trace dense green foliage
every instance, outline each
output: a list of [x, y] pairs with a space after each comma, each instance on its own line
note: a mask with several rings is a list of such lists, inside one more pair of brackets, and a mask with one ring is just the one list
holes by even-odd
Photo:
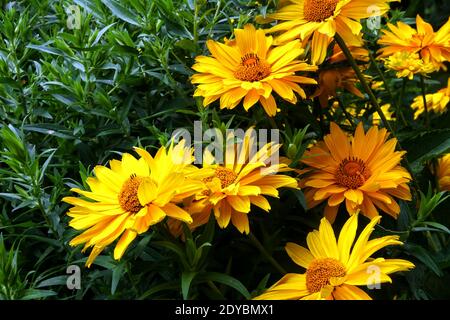
[[[72, 1], [50, 0], [0, 1], [0, 299], [106, 299], [181, 298], [246, 299], [258, 293], [280, 277], [248, 237], [231, 228], [220, 230], [213, 221], [190, 234], [186, 230], [186, 242], [175, 239], [162, 227], [154, 228], [151, 233], [138, 237], [120, 262], [113, 260], [110, 248], [99, 256], [90, 269], [85, 268], [86, 254], [67, 244], [78, 233], [68, 226], [67, 205], [60, 200], [89, 175], [94, 165], [102, 164], [137, 145], [146, 146], [151, 152], [168, 141], [173, 130], [180, 127], [192, 128], [193, 121], [200, 120], [205, 127], [234, 128], [270, 128], [271, 124], [261, 108], [253, 108], [248, 114], [240, 108], [229, 111], [219, 110], [215, 104], [203, 109], [200, 99], [192, 98], [194, 88], [189, 81], [195, 56], [206, 53], [205, 42], [209, 37], [217, 40], [231, 37], [233, 29], [254, 21], [254, 17], [274, 8], [274, 1], [226, 0], [76, 0]], [[430, 169], [436, 158], [450, 149], [449, 113], [431, 116], [431, 129], [427, 130], [420, 121], [413, 121], [413, 112], [406, 108], [420, 92], [419, 81], [414, 80], [400, 98], [408, 123], [395, 122], [395, 130], [414, 170], [421, 193], [414, 187], [413, 202], [400, 202], [402, 211], [398, 220], [385, 216], [376, 231], [378, 235], [399, 234], [406, 246], [384, 250], [387, 256], [409, 258], [417, 267], [407, 274], [396, 276], [393, 284], [384, 286], [373, 295], [376, 299], [419, 299], [450, 298], [450, 262], [450, 227], [449, 203], [444, 193], [438, 193]], [[287, 241], [302, 243], [307, 233], [317, 226], [322, 214], [320, 208], [306, 212], [302, 191], [282, 190], [281, 199], [271, 199], [272, 211], [268, 214], [256, 210], [251, 219], [252, 232], [284, 268], [295, 273], [296, 267], [282, 249]], [[331, 116], [326, 110], [324, 115], [312, 114], [306, 106], [315, 104], [308, 99], [293, 106], [280, 102], [283, 111], [274, 119], [285, 128], [284, 154], [288, 153], [291, 140], [296, 145], [289, 150], [299, 158], [310, 141], [326, 133]], [[391, 13], [392, 19], [409, 21], [418, 12], [438, 27], [448, 18], [449, 1], [410, 1]], [[81, 290], [68, 290], [66, 268], [73, 264], [81, 266]], [[67, 5], [76, 4], [82, 13], [80, 29], [68, 29]], [[434, 92], [445, 84], [449, 73], [425, 80], [427, 91]], [[388, 79], [395, 96], [400, 96], [403, 82], [391, 75]], [[301, 143], [293, 135], [310, 124]], [[342, 100], [349, 104], [360, 99], [349, 94], [342, 94]], [[373, 111], [369, 110], [361, 118], [370, 124]], [[342, 212], [335, 224], [340, 227], [347, 216]], [[386, 102], [390, 99], [384, 91], [378, 98]], [[367, 72], [378, 78], [372, 66]]]

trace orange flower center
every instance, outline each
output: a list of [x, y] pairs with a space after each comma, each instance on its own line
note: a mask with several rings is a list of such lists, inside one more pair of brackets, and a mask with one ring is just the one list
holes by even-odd
[[339, 0], [304, 0], [304, 16], [307, 21], [312, 22], [321, 22], [330, 17], [333, 16], [336, 7]]
[[241, 62], [234, 74], [236, 78], [243, 81], [247, 81], [252, 82], [259, 81], [267, 77], [271, 72], [270, 65], [264, 61], [259, 58], [257, 54], [253, 53], [249, 53], [241, 57]]
[[342, 277], [346, 275], [346, 271], [345, 268], [341, 262], [335, 259], [331, 258], [324, 258], [318, 259], [312, 261], [308, 268], [306, 272], [306, 285], [309, 292], [312, 293], [319, 292], [324, 286], [329, 285], [330, 278], [337, 277]]
[[362, 186], [369, 177], [370, 177], [371, 173], [362, 160], [355, 157], [350, 157], [343, 160], [340, 164], [335, 174], [335, 178], [340, 185], [346, 187], [350, 189], [356, 189]]
[[120, 205], [122, 209], [128, 212], [135, 214], [139, 212], [143, 207], [140, 202], [138, 198], [138, 189], [140, 185], [143, 180], [142, 178], [135, 175], [131, 175], [131, 176], [123, 185], [118, 195], [118, 200]]
[[[203, 181], [206, 182], [210, 182], [215, 177], [216, 177], [220, 180], [221, 184], [221, 188], [225, 188], [232, 184], [235, 180], [237, 177], [236, 173], [230, 169], [223, 167], [217, 167], [215, 171], [215, 173], [213, 177], [209, 177], [204, 179]], [[209, 194], [204, 193], [202, 194], [207, 195]]]

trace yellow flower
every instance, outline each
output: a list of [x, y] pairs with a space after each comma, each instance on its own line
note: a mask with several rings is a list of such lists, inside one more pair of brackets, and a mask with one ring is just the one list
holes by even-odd
[[436, 175], [437, 175], [439, 187], [441, 191], [450, 191], [450, 153], [448, 153], [439, 159], [438, 158], [437, 170]]
[[274, 116], [278, 111], [276, 103], [272, 93], [276, 92], [281, 98], [293, 104], [297, 102], [296, 92], [305, 100], [305, 92], [298, 84], [317, 84], [315, 80], [294, 74], [299, 71], [315, 71], [318, 67], [311, 66], [297, 59], [304, 52], [299, 41], [293, 41], [281, 46], [272, 48], [272, 37], [266, 37], [263, 30], [256, 30], [254, 26], [248, 24], [242, 29], [234, 29], [236, 41], [228, 41], [224, 44], [210, 40], [206, 43], [213, 57], [201, 56], [196, 57], [196, 63], [192, 68], [199, 73], [192, 76], [191, 82], [198, 85], [194, 95], [204, 97], [203, 103], [205, 107], [220, 98], [220, 108], [234, 109], [243, 99], [243, 107], [247, 111], [259, 101], [269, 116]]
[[355, 73], [351, 67], [335, 67], [337, 68], [325, 69], [319, 72], [319, 87], [312, 96], [312, 98], [318, 97], [320, 104], [322, 108], [326, 108], [328, 105], [328, 100], [333, 97], [337, 97], [337, 89], [345, 89], [350, 92], [359, 97], [364, 98], [364, 96], [356, 86], [355, 86], [358, 81], [356, 77]]
[[384, 62], [386, 68], [391, 70], [396, 71], [397, 78], [406, 77], [412, 80], [415, 74], [420, 74], [424, 75], [436, 71], [436, 67], [430, 62], [424, 62], [419, 56], [419, 54], [413, 52], [401, 51], [402, 52], [397, 52], [390, 56], [386, 59], [382, 59]]
[[[390, 104], [385, 104], [381, 106], [381, 110], [383, 113], [386, 119], [386, 120], [390, 121], [395, 120], [395, 117], [393, 117], [393, 112], [389, 110], [391, 106]], [[379, 112], [374, 112], [373, 115], [373, 125], [380, 125], [381, 123], [381, 119], [378, 113]]]
[[[447, 106], [450, 101], [450, 79], [449, 77], [447, 87], [439, 90], [438, 92], [431, 94], [426, 94], [427, 108], [429, 112], [443, 113], [447, 110]], [[414, 119], [416, 119], [425, 111], [423, 97], [422, 95], [416, 97], [411, 105], [411, 107], [415, 110]]]
[[[216, 164], [213, 156], [206, 150], [203, 160], [204, 169], [213, 169], [213, 176], [203, 179], [204, 187], [195, 197], [195, 199], [187, 209], [191, 214], [194, 221], [192, 226], [197, 226], [207, 223], [212, 210], [218, 224], [222, 228], [226, 228], [230, 222], [242, 233], [248, 234], [250, 230], [248, 215], [250, 213], [252, 204], [268, 212], [272, 209], [265, 196], [278, 197], [278, 188], [285, 187], [297, 188], [298, 181], [291, 177], [277, 173], [290, 170], [286, 164], [271, 162], [271, 156], [279, 150], [280, 144], [268, 143], [258, 150], [252, 148], [257, 144], [250, 135], [246, 134], [242, 143], [236, 145], [232, 148], [227, 148], [224, 164]], [[175, 234], [179, 234], [179, 223], [171, 221], [171, 228]]]
[[95, 259], [106, 247], [120, 237], [115, 247], [114, 254], [115, 259], [120, 259], [131, 242], [135, 239], [137, 235], [147, 231], [149, 227], [163, 220], [166, 216], [186, 222], [191, 223], [192, 219], [189, 213], [179, 207], [176, 203], [198, 191], [203, 186], [191, 178], [196, 171], [191, 167], [192, 157], [192, 151], [184, 147], [184, 140], [173, 148], [173, 143], [168, 150], [162, 146], [154, 157], [142, 149], [134, 148], [141, 157], [137, 159], [128, 153], [124, 153], [121, 160], [111, 160], [108, 167], [99, 165], [94, 168], [95, 177], [89, 177], [86, 182], [90, 186], [90, 191], [74, 188], [70, 191], [80, 194], [83, 198], [65, 197], [62, 201], [74, 205], [67, 214], [72, 218], [69, 225], [78, 230], [86, 230], [71, 241], [69, 245], [76, 246], [85, 242], [84, 251], [93, 246], [93, 248], [85, 265], [89, 267]]
[[[312, 98], [318, 97], [322, 108], [327, 108], [329, 99], [337, 96], [337, 89], [344, 89], [363, 99], [365, 97], [356, 86], [358, 80], [354, 71], [351, 67], [343, 66], [339, 63], [346, 61], [346, 58], [339, 46], [335, 44], [332, 56], [328, 59], [326, 64], [322, 65], [318, 72], [319, 74], [319, 86], [311, 97]], [[368, 55], [368, 51], [362, 47], [363, 43], [362, 39], [358, 36], [349, 48], [354, 58], [362, 62], [367, 62], [369, 58]]]
[[394, 151], [397, 141], [394, 137], [388, 140], [388, 131], [384, 128], [372, 127], [365, 133], [361, 121], [357, 127], [354, 137], [349, 137], [335, 124], [331, 123], [331, 133], [315, 146], [306, 152], [302, 161], [307, 165], [311, 172], [301, 182], [301, 186], [305, 188], [305, 197], [310, 208], [326, 201], [325, 216], [333, 223], [341, 203], [345, 202], [348, 213], [353, 214], [360, 210], [368, 217], [372, 218], [378, 215], [378, 208], [396, 218], [401, 209], [393, 197], [411, 201], [410, 191], [407, 184], [411, 179], [410, 173], [398, 164], [405, 152]]
[[[324, 60], [326, 56], [328, 46], [337, 32], [347, 43], [351, 43], [355, 36], [359, 35], [363, 27], [359, 20], [374, 16], [385, 14], [389, 9], [389, 2], [397, 0], [292, 0], [285, 1], [276, 13], [267, 15], [269, 18], [282, 20], [285, 21], [269, 29], [268, 32], [283, 32], [280, 36], [276, 38], [276, 43], [284, 43], [299, 38], [303, 40], [307, 39], [311, 39], [311, 59], [313, 64], [321, 64]], [[377, 8], [377, 11], [369, 10], [372, 7]]]
[[388, 57], [396, 53], [404, 51], [412, 53], [418, 53], [425, 63], [432, 63], [436, 69], [442, 69], [446, 70], [445, 61], [450, 61], [450, 18], [445, 25], [441, 27], [439, 31], [435, 32], [430, 24], [426, 22], [417, 14], [416, 21], [417, 30], [402, 22], [398, 22], [397, 25], [387, 24], [390, 31], [383, 30], [384, 34], [377, 43], [386, 47], [380, 49], [381, 57]]
[[[354, 214], [348, 220], [343, 227], [337, 240], [331, 225], [326, 218], [322, 219], [318, 230], [309, 233], [307, 237], [307, 243], [309, 250], [294, 243], [287, 243], [285, 250], [292, 260], [307, 271], [303, 274], [289, 273], [271, 287], [264, 293], [254, 299], [261, 300], [319, 300], [323, 299], [336, 300], [371, 300], [371, 296], [356, 286], [373, 286], [392, 281], [390, 274], [401, 271], [407, 271], [415, 267], [410, 261], [399, 259], [369, 258], [377, 251], [387, 246], [394, 245], [403, 245], [398, 236], [386, 236], [369, 240], [370, 236], [381, 217], [374, 217], [361, 233], [355, 242], [358, 224], [358, 215]], [[373, 271], [378, 272], [377, 277], [373, 277]]]
[[385, 90], [384, 86], [384, 82], [382, 81], [373, 81], [371, 84], [371, 89], [374, 90], [378, 90], [383, 91]]
[[[360, 62], [368, 62], [370, 58], [369, 59], [369, 54], [368, 50], [364, 48], [364, 42], [361, 33], [360, 35], [355, 36], [348, 42], [346, 44], [354, 59]], [[327, 63], [331, 63], [333, 64], [347, 61], [348, 60], [338, 44], [334, 45], [332, 54], [328, 60], [327, 58]]]

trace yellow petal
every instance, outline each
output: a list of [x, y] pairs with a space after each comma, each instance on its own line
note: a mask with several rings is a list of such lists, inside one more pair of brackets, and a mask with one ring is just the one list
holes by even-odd
[[294, 243], [290, 242], [286, 244], [285, 249], [291, 259], [298, 265], [306, 269], [307, 269], [309, 265], [314, 258], [310, 251], [307, 249]]
[[192, 218], [190, 214], [176, 205], [172, 203], [169, 203], [165, 205], [162, 209], [166, 214], [166, 215], [179, 220], [183, 221], [187, 223], [192, 223]]
[[130, 243], [136, 238], [137, 234], [136, 232], [130, 230], [126, 230], [122, 235], [116, 246], [114, 250], [114, 259], [119, 260], [120, 260]]

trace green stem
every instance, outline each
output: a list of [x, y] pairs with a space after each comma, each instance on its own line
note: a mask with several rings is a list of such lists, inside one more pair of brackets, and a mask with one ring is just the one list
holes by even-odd
[[216, 25], [218, 16], [221, 8], [221, 1], [218, 1], [217, 4], [216, 10], [214, 14], [214, 16], [211, 22], [211, 26], [208, 33], [207, 39], [209, 39], [211, 36], [213, 28]]
[[345, 42], [340, 36], [337, 32], [335, 35], [335, 39], [341, 49], [352, 67], [356, 74], [364, 90], [368, 95], [372, 105], [376, 110], [380, 117], [384, 125], [393, 135], [395, 138], [395, 134], [390, 124], [387, 120], [378, 103], [376, 98], [374, 94], [363, 75]]
[[326, 128], [324, 122], [324, 116], [322, 106], [321, 107], [319, 100], [318, 102], [318, 98], [314, 98], [313, 102], [314, 104], [314, 113], [316, 113], [319, 118], [319, 124], [322, 132], [326, 132]]
[[389, 86], [388, 85], [386, 78], [383, 73], [375, 59], [371, 51], [367, 48], [365, 49], [368, 50], [370, 59], [372, 64], [375, 68], [382, 81], [387, 92], [389, 96], [396, 111], [396, 113], [406, 127], [408, 125], [406, 121], [402, 112], [399, 104], [395, 102], [395, 99], [391, 90]]
[[[398, 105], [401, 109], [403, 106], [403, 99], [405, 94], [407, 82], [407, 78], [403, 78], [401, 91], [400, 94], [398, 102]], [[403, 117], [403, 114], [402, 115]]]
[[430, 126], [430, 122], [428, 108], [426, 98], [426, 93], [424, 77], [423, 75], [420, 75], [421, 91], [423, 99], [424, 106], [425, 120], [425, 124], [426, 128], [429, 128]]
[[198, 14], [199, 8], [198, 1], [196, 0], [194, 0], [194, 12], [193, 31], [193, 40], [197, 50], [198, 47]]
[[285, 274], [287, 273], [285, 269], [270, 255], [264, 247], [255, 236], [251, 233], [248, 234], [249, 238], [251, 241], [260, 252], [274, 268], [278, 270], [280, 273]]
[[356, 129], [355, 125], [351, 116], [347, 111], [344, 106], [342, 99], [340, 97], [336, 97], [336, 98], [341, 109], [346, 118], [349, 122], [352, 127], [353, 131], [354, 130]]
[[273, 129], [277, 129], [277, 130], [279, 129], [277, 124], [276, 123], [274, 119], [274, 117], [270, 117], [270, 116], [268, 117], [269, 121], [270, 124]]

